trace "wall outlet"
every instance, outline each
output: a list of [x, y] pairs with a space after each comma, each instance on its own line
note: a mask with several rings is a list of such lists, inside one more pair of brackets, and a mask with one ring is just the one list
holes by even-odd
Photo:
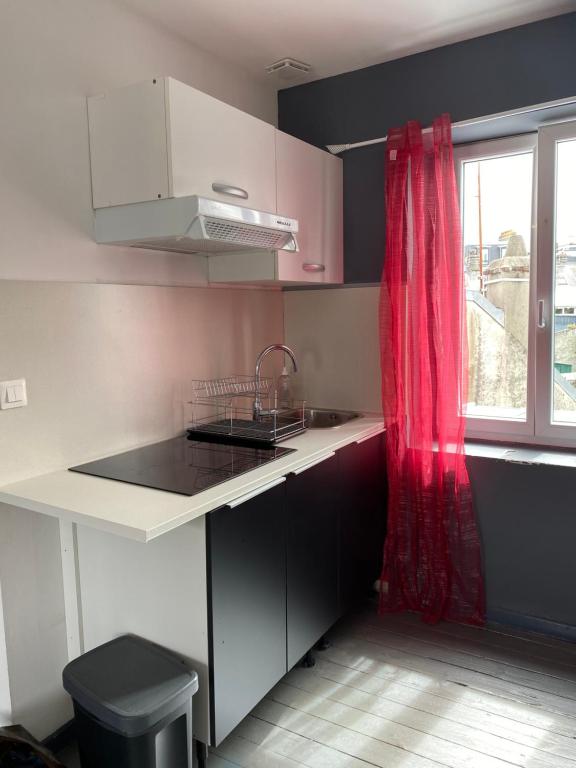
[[0, 410], [27, 406], [27, 396], [26, 383], [25, 379], [20, 379], [8, 381], [0, 382]]

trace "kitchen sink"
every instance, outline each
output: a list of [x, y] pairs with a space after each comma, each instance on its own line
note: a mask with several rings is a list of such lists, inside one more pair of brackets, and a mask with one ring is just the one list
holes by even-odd
[[338, 427], [354, 419], [359, 418], [362, 414], [357, 412], [326, 409], [314, 408], [305, 408], [305, 426], [310, 429], [324, 429]]

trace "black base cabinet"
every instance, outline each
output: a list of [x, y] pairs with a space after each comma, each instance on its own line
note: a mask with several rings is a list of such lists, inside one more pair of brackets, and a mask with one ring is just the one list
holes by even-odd
[[207, 548], [212, 744], [218, 744], [358, 599], [367, 594], [379, 573], [385, 525], [386, 488], [382, 434], [350, 445], [325, 460], [287, 477], [286, 481], [233, 508], [224, 507], [207, 514]]
[[338, 533], [338, 459], [334, 456], [298, 474], [288, 476], [286, 484], [287, 575], [287, 668], [291, 669], [339, 618], [338, 567], [339, 540]]
[[340, 614], [344, 613], [360, 600], [368, 595], [381, 570], [383, 546], [386, 529], [387, 484], [385, 468], [384, 434], [346, 446], [338, 451], [339, 512], [340, 516], [339, 532], [340, 550], [339, 558], [340, 604]]
[[208, 570], [210, 653], [212, 744], [219, 744], [230, 732], [286, 673], [286, 563], [284, 489], [283, 483], [234, 508], [224, 507], [209, 514], [207, 520]]

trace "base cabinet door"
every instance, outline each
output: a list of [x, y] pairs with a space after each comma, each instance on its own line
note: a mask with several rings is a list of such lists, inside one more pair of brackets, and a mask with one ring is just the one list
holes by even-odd
[[320, 638], [338, 618], [338, 557], [337, 458], [333, 456], [299, 474], [289, 476], [286, 483], [287, 567], [287, 667], [292, 668]]
[[346, 446], [337, 452], [338, 462], [340, 529], [339, 535], [340, 557], [340, 610], [343, 614], [360, 599], [369, 594], [371, 587], [380, 574], [386, 525], [387, 488], [385, 469], [384, 436], [380, 434], [366, 440]]
[[284, 517], [284, 483], [234, 508], [224, 507], [209, 514], [207, 531], [210, 649], [212, 743], [218, 745], [286, 673], [286, 559]]

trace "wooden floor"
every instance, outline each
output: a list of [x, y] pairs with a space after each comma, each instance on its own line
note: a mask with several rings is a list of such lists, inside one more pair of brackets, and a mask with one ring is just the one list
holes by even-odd
[[370, 609], [341, 623], [330, 635], [331, 648], [316, 654], [316, 666], [311, 669], [297, 668], [291, 671], [211, 755], [209, 768], [284, 768], [302, 766], [313, 768], [496, 768], [576, 768], [576, 646], [535, 635], [443, 624], [431, 627], [410, 615], [380, 618]]

